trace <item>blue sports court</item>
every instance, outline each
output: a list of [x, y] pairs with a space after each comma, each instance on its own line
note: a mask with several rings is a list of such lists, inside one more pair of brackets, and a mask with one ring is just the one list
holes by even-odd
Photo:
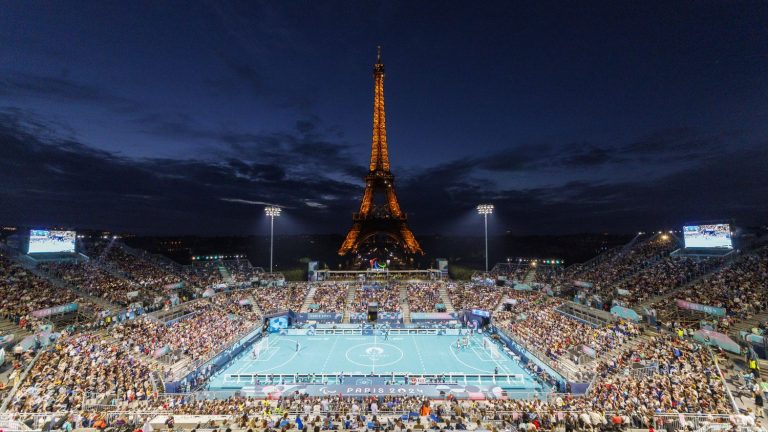
[[[382, 376], [400, 384], [407, 378], [412, 380], [422, 376], [428, 378], [443, 374], [444, 380], [461, 384], [486, 385], [495, 385], [505, 389], [524, 391], [547, 391], [520, 364], [484, 335], [460, 336], [438, 335], [391, 335], [387, 337], [379, 335], [296, 335], [270, 334], [246, 350], [210, 380], [210, 390], [232, 390], [260, 383], [285, 381], [292, 381], [303, 378], [318, 383], [338, 383], [338, 375], [342, 374]], [[460, 345], [466, 339], [466, 346]]]

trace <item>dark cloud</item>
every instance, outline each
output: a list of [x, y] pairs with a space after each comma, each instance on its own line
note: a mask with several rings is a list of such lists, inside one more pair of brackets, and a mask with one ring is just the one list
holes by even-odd
[[[252, 232], [255, 218], [261, 217], [261, 207], [267, 203], [288, 207], [292, 216], [307, 223], [297, 230], [308, 232], [340, 232], [347, 228], [349, 214], [358, 206], [364, 185], [356, 178], [340, 181], [334, 176], [340, 172], [362, 174], [366, 170], [348, 158], [347, 146], [322, 139], [315, 132], [317, 126], [297, 125], [297, 130], [230, 141], [231, 153], [241, 155], [218, 160], [136, 159], [93, 148], [79, 141], [56, 133], [57, 126], [20, 109], [0, 111], [0, 199], [13, 205], [0, 207], [0, 219], [8, 223], [31, 224], [65, 224], [126, 230], [145, 233], [229, 233]], [[498, 156], [499, 165], [491, 164], [492, 158], [461, 159], [427, 168], [398, 179], [398, 196], [416, 232], [462, 232], [473, 227], [455, 225], [479, 202], [493, 202], [497, 208], [492, 229], [526, 233], [548, 232], [561, 233], [595, 230], [631, 231], [651, 227], [674, 227], [690, 220], [735, 218], [744, 223], [764, 220], [767, 214], [764, 199], [768, 194], [768, 154], [756, 147], [724, 152], [693, 166], [682, 165], [676, 171], [652, 179], [625, 177], [608, 180], [574, 180], [545, 186], [512, 188], [495, 183], [485, 175], [511, 163], [519, 173], [532, 173], [545, 164], [543, 157], [517, 158], [510, 152]], [[607, 163], [604, 149], [582, 143], [556, 161], [557, 166], [582, 167]], [[644, 146], [646, 156], [668, 152], [667, 147]], [[225, 134], [210, 133], [205, 139], [222, 139]], [[299, 158], [290, 156], [297, 154], [312, 156]], [[634, 144], [626, 147], [640, 152]]]
[[[82, 226], [108, 226], [142, 232], [236, 232], [241, 229], [249, 230], [255, 215], [260, 215], [261, 209], [254, 209], [248, 202], [268, 202], [295, 208], [315, 207], [313, 217], [330, 210], [348, 212], [354, 202], [335, 198], [355, 196], [356, 185], [334, 180], [316, 172], [301, 174], [286, 179], [286, 168], [291, 162], [287, 158], [280, 163], [247, 163], [234, 159], [221, 162], [190, 160], [124, 158], [109, 152], [94, 149], [79, 142], [52, 136], [41, 136], [36, 133], [43, 121], [17, 111], [5, 111], [0, 116], [0, 179], [5, 186], [0, 193], [3, 202], [13, 202], [14, 206], [2, 206], [0, 218], [18, 223], [58, 223]], [[312, 205], [319, 201], [321, 206]]]
[[0, 96], [23, 98], [43, 98], [61, 102], [69, 102], [95, 104], [106, 107], [116, 111], [125, 112], [132, 112], [138, 109], [136, 102], [92, 86], [81, 84], [68, 79], [48, 76], [40, 76], [26, 73], [14, 72], [0, 79]]

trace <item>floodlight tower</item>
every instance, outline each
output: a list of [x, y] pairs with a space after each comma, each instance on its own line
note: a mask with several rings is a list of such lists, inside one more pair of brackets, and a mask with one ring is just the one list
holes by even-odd
[[270, 217], [270, 273], [274, 272], [273, 271], [273, 257], [274, 221], [275, 217], [280, 216], [281, 212], [281, 208], [276, 206], [267, 206], [265, 209], [266, 216]]
[[488, 240], [487, 219], [488, 215], [493, 213], [494, 206], [491, 204], [481, 204], [476, 207], [479, 214], [483, 216], [484, 220], [485, 236], [485, 271], [488, 272]]

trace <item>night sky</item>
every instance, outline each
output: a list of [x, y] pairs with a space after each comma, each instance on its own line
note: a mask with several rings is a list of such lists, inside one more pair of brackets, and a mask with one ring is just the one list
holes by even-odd
[[373, 93], [372, 67], [377, 45], [382, 45], [389, 145], [400, 200], [415, 233], [476, 234], [482, 223], [472, 208], [483, 201], [497, 205], [489, 226], [493, 233], [550, 234], [672, 228], [689, 221], [732, 219], [743, 226], [768, 221], [768, 3], [759, 1], [583, 2], [282, 1], [265, 2], [25, 2], [3, 2], [0, 19], [0, 224], [59, 225], [120, 230], [144, 234], [262, 234], [265, 202], [286, 207], [279, 223], [281, 233], [341, 233], [348, 229], [360, 199], [370, 151]]

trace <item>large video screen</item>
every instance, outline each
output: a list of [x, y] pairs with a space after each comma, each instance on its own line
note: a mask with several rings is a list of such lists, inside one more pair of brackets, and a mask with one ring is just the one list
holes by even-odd
[[75, 252], [75, 247], [76, 233], [73, 231], [60, 231], [38, 230], [30, 230], [28, 254], [41, 253]]
[[732, 249], [732, 244], [731, 233], [729, 224], [709, 224], [707, 225], [699, 225], [683, 226], [685, 248], [723, 248]]
[[278, 333], [282, 330], [287, 328], [289, 323], [288, 320], [288, 316], [284, 316], [274, 317], [269, 319], [269, 323], [268, 332], [271, 333]]

